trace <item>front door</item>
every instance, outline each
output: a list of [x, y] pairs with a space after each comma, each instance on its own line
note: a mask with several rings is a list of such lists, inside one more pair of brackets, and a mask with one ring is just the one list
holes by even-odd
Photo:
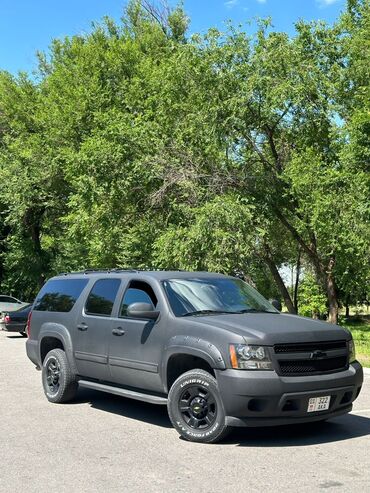
[[127, 317], [127, 307], [131, 304], [137, 302], [151, 303], [157, 309], [161, 310], [161, 302], [155, 290], [149, 283], [139, 280], [131, 280], [121, 297], [121, 302], [119, 307], [118, 316], [114, 321], [116, 332], [112, 334], [109, 349], [109, 363], [112, 380], [116, 383], [121, 385], [160, 392], [164, 392], [159, 372], [163, 345], [163, 332], [165, 328], [165, 321], [160, 318], [156, 321]]
[[78, 374], [89, 378], [107, 381], [110, 380], [110, 376], [108, 364], [108, 346], [113, 327], [112, 312], [120, 285], [121, 281], [117, 278], [111, 278], [109, 279], [100, 279], [96, 281], [92, 288], [81, 313], [77, 319], [77, 324], [75, 331], [74, 353]]

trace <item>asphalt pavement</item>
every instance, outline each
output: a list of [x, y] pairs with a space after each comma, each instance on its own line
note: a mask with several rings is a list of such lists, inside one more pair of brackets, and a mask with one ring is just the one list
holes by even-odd
[[192, 493], [281, 491], [310, 492], [326, 491], [339, 492], [370, 492], [370, 372], [365, 377], [364, 386], [351, 414], [320, 424], [258, 429], [236, 429], [223, 443], [212, 445], [190, 443], [180, 438], [171, 425], [165, 408], [85, 389], [80, 390], [75, 402], [63, 405], [51, 404], [45, 398], [41, 384], [41, 375], [27, 358], [25, 352], [25, 339], [15, 334], [0, 333], [0, 493], [40, 493], [54, 491], [60, 493], [89, 492], [162, 492], [188, 492]]

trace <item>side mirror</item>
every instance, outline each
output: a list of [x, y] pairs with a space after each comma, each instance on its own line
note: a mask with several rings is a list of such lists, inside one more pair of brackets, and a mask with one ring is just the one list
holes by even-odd
[[156, 320], [159, 315], [159, 311], [156, 311], [151, 303], [137, 302], [136, 303], [130, 304], [127, 309], [127, 317]]
[[275, 308], [280, 312], [282, 311], [282, 305], [280, 301], [275, 299], [271, 300], [270, 301], [270, 302], [274, 307]]

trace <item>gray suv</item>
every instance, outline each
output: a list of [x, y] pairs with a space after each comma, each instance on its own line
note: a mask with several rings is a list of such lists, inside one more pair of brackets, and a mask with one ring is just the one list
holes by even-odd
[[231, 427], [262, 426], [321, 421], [349, 412], [361, 389], [363, 374], [361, 365], [356, 361], [354, 344], [350, 333], [341, 327], [310, 319], [281, 313], [255, 290], [240, 279], [213, 273], [198, 272], [118, 270], [101, 270], [58, 275], [48, 281], [37, 296], [28, 324], [27, 354], [31, 361], [42, 370], [42, 383], [47, 399], [55, 404], [72, 400], [79, 386], [166, 406], [174, 428], [187, 440], [210, 443], [220, 440]]

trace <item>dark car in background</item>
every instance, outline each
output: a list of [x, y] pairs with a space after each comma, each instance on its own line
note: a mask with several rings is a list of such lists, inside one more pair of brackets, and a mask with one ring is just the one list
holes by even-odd
[[29, 304], [20, 300], [14, 297], [13, 296], [0, 294], [0, 314], [3, 312], [15, 311], [21, 308], [25, 308], [24, 307]]
[[32, 304], [29, 304], [17, 310], [7, 312], [3, 312], [0, 317], [0, 329], [10, 332], [19, 332], [22, 336], [27, 337], [26, 328], [27, 320], [32, 308]]

